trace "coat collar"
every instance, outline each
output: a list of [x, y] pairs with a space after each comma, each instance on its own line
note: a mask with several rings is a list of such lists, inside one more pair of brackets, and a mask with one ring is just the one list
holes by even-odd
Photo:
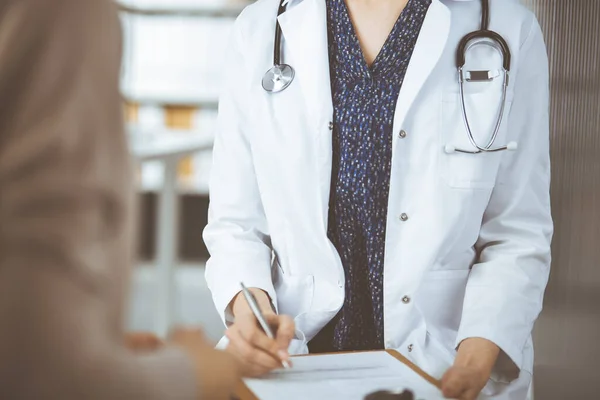
[[293, 66], [296, 71], [296, 79], [306, 97], [307, 105], [311, 117], [318, 126], [320, 119], [329, 117], [332, 111], [329, 63], [326, 1], [322, 0], [291, 0], [287, 11], [281, 15], [278, 19], [282, 29], [284, 41], [283, 60]]
[[394, 118], [394, 132], [398, 133], [414, 101], [442, 55], [444, 51], [450, 31], [451, 17], [449, 9], [438, 0], [433, 0], [428, 11], [415, 46], [409, 65], [407, 69], [397, 103]]
[[[284, 41], [283, 58], [296, 69], [298, 83], [306, 97], [306, 103], [317, 132], [323, 123], [323, 119], [331, 118], [333, 111], [331, 100], [331, 91], [328, 46], [326, 0], [289, 0], [288, 10], [278, 18], [283, 33]], [[441, 55], [445, 46], [450, 26], [450, 11], [440, 0], [432, 0], [408, 68], [399, 100], [401, 118], [396, 117], [395, 122], [400, 122], [404, 119], [403, 112], [412, 102]], [[474, 0], [451, 0], [455, 1], [476, 1]]]
[[333, 120], [333, 111], [329, 62], [326, 0], [291, 0], [296, 2], [290, 6], [286, 12], [278, 18], [282, 29], [284, 41], [283, 57], [285, 62], [289, 63], [296, 69], [296, 81], [304, 96], [304, 104], [307, 111], [306, 115], [316, 140], [317, 179], [321, 217], [321, 226], [326, 230], [331, 175], [332, 153], [332, 137], [331, 132], [328, 128], [329, 122]]
[[[292, 7], [294, 6], [304, 1], [305, 0], [285, 0], [284, 4], [288, 4], [288, 9], [294, 8]], [[463, 2], [482, 1], [480, 0], [446, 0], [449, 1], [459, 2]], [[441, 0], [437, 0], [435, 1], [441, 2]]]

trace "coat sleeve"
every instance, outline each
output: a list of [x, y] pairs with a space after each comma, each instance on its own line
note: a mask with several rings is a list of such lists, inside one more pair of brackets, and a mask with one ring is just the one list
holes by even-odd
[[0, 399], [129, 399], [133, 400], [198, 399], [194, 366], [185, 354], [177, 349], [168, 349], [143, 356], [128, 351], [123, 344], [123, 323], [132, 257], [132, 191], [131, 170], [121, 114], [122, 100], [118, 91], [120, 62], [120, 28], [115, 5], [109, 0], [61, 0], [42, 2], [31, 0], [6, 0], [0, 6], [0, 217]]
[[549, 78], [547, 54], [541, 30], [533, 15], [531, 29], [521, 48], [514, 90], [514, 99], [508, 121], [509, 140], [518, 140], [518, 151], [506, 152], [502, 161], [494, 190], [484, 216], [478, 242], [476, 248], [480, 256], [478, 262], [473, 266], [467, 285], [462, 317], [456, 345], [469, 337], [479, 337], [487, 339], [498, 345], [502, 350], [499, 362], [508, 356], [512, 380], [523, 366], [523, 349], [532, 332], [533, 326], [542, 308], [543, 298], [549, 275], [553, 227], [550, 205], [549, 118]]
[[267, 222], [258, 185], [249, 135], [252, 128], [248, 116], [252, 107], [252, 102], [249, 98], [249, 87], [254, 83], [253, 79], [260, 83], [261, 75], [253, 76], [251, 66], [245, 61], [243, 41], [245, 36], [241, 27], [244, 16], [243, 12], [234, 26], [225, 65], [225, 86], [220, 99], [217, 129], [213, 152], [213, 160], [210, 183], [210, 200], [208, 224], [204, 231], [204, 239], [210, 254], [206, 269], [206, 277], [217, 309], [227, 324], [230, 316], [229, 309], [230, 302], [240, 290], [240, 281], [247, 286], [261, 289], [268, 293], [275, 308], [277, 304], [276, 296], [271, 277], [271, 244]]

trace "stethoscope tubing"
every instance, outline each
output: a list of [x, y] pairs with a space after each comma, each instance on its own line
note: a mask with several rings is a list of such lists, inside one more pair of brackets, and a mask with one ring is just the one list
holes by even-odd
[[500, 129], [504, 114], [507, 95], [508, 72], [504, 71], [502, 96], [501, 105], [494, 131], [490, 139], [486, 145], [482, 147], [477, 143], [472, 132], [467, 114], [466, 103], [464, 95], [464, 80], [462, 67], [459, 70], [459, 88], [462, 114], [467, 132], [468, 138], [472, 146], [478, 150], [472, 151], [458, 149], [454, 151], [471, 154], [477, 154], [483, 152], [495, 152], [507, 150], [509, 146], [508, 145], [496, 148], [491, 148], [495, 142]]
[[[476, 150], [469, 150], [459, 149], [452, 146], [446, 146], [446, 152], [451, 153], [456, 152], [470, 154], [490, 153], [516, 149], [516, 143], [512, 142], [504, 146], [492, 148], [497, 138], [504, 116], [507, 97], [511, 56], [510, 48], [504, 38], [496, 32], [489, 30], [490, 17], [489, 6], [489, 0], [481, 0], [482, 12], [480, 29], [464, 36], [458, 44], [456, 54], [456, 65], [459, 77], [459, 89], [462, 114], [469, 141]], [[502, 55], [503, 63], [503, 72], [502, 99], [498, 117], [492, 134], [486, 146], [480, 146], [475, 139], [467, 113], [464, 89], [464, 80], [463, 69], [466, 62], [466, 54], [473, 40], [486, 38], [492, 42]], [[278, 18], [286, 11], [288, 0], [281, 0], [278, 8], [275, 29], [273, 57], [273, 66], [263, 75], [262, 86], [266, 92], [274, 94], [287, 89], [295, 78], [295, 71], [292, 66], [281, 62], [282, 40], [282, 30]]]

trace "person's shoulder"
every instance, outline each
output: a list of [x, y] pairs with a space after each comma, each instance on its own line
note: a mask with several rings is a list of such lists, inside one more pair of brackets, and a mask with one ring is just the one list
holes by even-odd
[[252, 21], [257, 22], [263, 19], [269, 19], [269, 14], [275, 16], [277, 12], [280, 2], [280, 0], [257, 0], [246, 6], [240, 15], [239, 19], [245, 21]]
[[541, 29], [534, 11], [529, 8], [520, 0], [490, 0], [490, 12], [499, 16], [499, 19], [507, 31], [519, 32], [520, 41], [519, 46], [522, 47], [527, 40], [536, 35], [541, 35]]
[[[488, 0], [489, 2], [490, 14], [493, 20], [504, 22], [509, 21], [514, 24], [523, 21], [530, 21], [535, 18], [534, 14], [529, 8], [525, 6], [521, 0]], [[461, 16], [465, 7], [469, 9], [474, 13], [481, 13], [481, 0], [440, 0], [444, 5], [452, 10], [456, 10], [461, 12]]]
[[235, 28], [242, 32], [248, 33], [259, 30], [270, 28], [274, 33], [274, 20], [277, 14], [279, 4], [280, 0], [258, 0], [244, 8], [236, 20], [235, 24]]
[[[491, 29], [499, 33], [515, 45], [521, 48], [530, 37], [539, 35], [541, 33], [538, 21], [533, 10], [526, 6], [522, 0], [488, 0], [491, 21], [490, 25]], [[455, 11], [457, 18], [476, 18], [478, 23], [481, 13], [481, 0], [441, 0], [446, 6]], [[469, 13], [464, 13], [465, 9], [469, 9]]]
[[251, 52], [257, 50], [257, 46], [263, 46], [265, 43], [265, 37], [272, 37], [275, 32], [275, 20], [279, 4], [279, 0], [257, 0], [243, 9], [233, 24], [232, 35], [233, 40], [239, 48]]
[[519, 0], [490, 0], [490, 12], [493, 13], [495, 12], [501, 14], [509, 16], [517, 20], [530, 20], [534, 18], [534, 14], [531, 9], [530, 9]]
[[[75, 30], [83, 28], [89, 30], [91, 29], [112, 28], [106, 24], [114, 25], [114, 22], [118, 20], [118, 7], [116, 2], [112, 0], [55, 0], [51, 2], [45, 2], [55, 5], [54, 10], [51, 11], [58, 22], [69, 24], [71, 29]], [[39, 2], [28, 0], [31, 2]]]
[[28, 0], [6, 0], [0, 4], [0, 20], [2, 21], [0, 29], [9, 30], [18, 35], [21, 43], [25, 43], [29, 40], [36, 42], [62, 41], [74, 43], [100, 35], [106, 35], [107, 30], [112, 30], [118, 21], [117, 7], [114, 1], [110, 0], [56, 0], [50, 1]]
[[500, 15], [502, 18], [516, 22], [530, 22], [535, 19], [535, 15], [533, 11], [520, 0], [490, 0], [490, 12], [493, 14]]
[[[50, 1], [28, 0], [5, 0], [0, 6], [0, 10], [5, 16], [9, 16], [17, 18], [27, 16], [39, 20], [53, 21], [54, 23], [71, 21], [75, 18], [84, 23], [89, 19], [95, 16], [100, 17], [108, 15], [115, 15], [117, 10], [117, 6], [115, 2], [111, 0], [56, 0]], [[35, 28], [31, 23], [29, 28]]]

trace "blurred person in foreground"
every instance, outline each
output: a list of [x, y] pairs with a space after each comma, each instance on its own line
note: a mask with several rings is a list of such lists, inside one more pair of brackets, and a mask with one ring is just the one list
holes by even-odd
[[198, 331], [177, 330], [165, 346], [151, 337], [133, 336], [124, 341], [123, 319], [132, 260], [133, 197], [130, 165], [122, 123], [122, 103], [118, 89], [121, 32], [115, 6], [110, 0], [4, 1], [0, 2], [0, 178], [0, 399], [129, 399], [227, 399], [238, 378], [238, 367], [225, 353], [214, 350]]

